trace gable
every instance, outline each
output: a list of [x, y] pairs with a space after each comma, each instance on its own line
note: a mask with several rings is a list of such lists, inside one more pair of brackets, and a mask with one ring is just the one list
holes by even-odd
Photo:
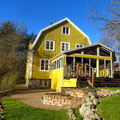
[[[66, 18], [62, 20], [47, 27], [41, 30], [40, 31], [35, 40], [31, 48], [30, 47], [31, 50], [35, 48], [33, 47], [37, 46], [35, 45], [39, 43], [38, 42], [43, 33], [48, 33], [49, 35], [50, 31], [53, 31], [53, 33], [55, 29], [60, 27], [61, 26], [65, 25], [66, 26], [73, 28], [75, 28], [73, 29], [77, 31], [80, 32], [76, 34], [81, 34], [81, 36], [84, 36], [87, 41], [88, 39], [88, 43], [91, 44], [91, 42], [88, 36], [82, 31], [73, 23], [67, 18]], [[73, 36], [77, 37], [77, 35], [75, 35]], [[62, 32], [60, 31], [59, 31], [60, 33]], [[73, 33], [71, 32], [70, 32], [71, 34]]]

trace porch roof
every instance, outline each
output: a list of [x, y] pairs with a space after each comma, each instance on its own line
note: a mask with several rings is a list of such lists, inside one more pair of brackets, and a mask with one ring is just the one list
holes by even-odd
[[65, 51], [59, 54], [51, 59], [52, 60], [60, 56], [61, 55], [66, 54], [67, 55], [71, 55], [76, 53], [80, 54], [83, 50], [86, 54], [87, 56], [87, 54], [90, 55], [90, 54], [95, 55], [97, 52], [97, 47], [101, 48], [100, 49], [100, 56], [109, 56], [111, 51], [113, 55], [113, 61], [116, 61], [115, 51], [110, 48], [109, 48], [106, 46], [100, 43], [96, 43], [98, 44], [94, 44], [86, 46], [79, 48], [77, 48], [70, 50]]
[[96, 55], [97, 51], [97, 47], [101, 48], [100, 49], [100, 56], [109, 56], [111, 51], [113, 54], [113, 60], [116, 61], [115, 51], [102, 44], [98, 43], [97, 44], [93, 44], [88, 46], [80, 47], [82, 48], [77, 48], [63, 52], [65, 53], [63, 54], [70, 55], [77, 53], [81, 53], [83, 51], [87, 54], [85, 55], [89, 54], [88, 55], [92, 54], [90, 55]]

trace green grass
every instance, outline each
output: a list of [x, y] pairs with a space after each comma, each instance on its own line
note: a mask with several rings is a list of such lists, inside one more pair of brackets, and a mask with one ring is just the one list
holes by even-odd
[[116, 94], [118, 95], [115, 95], [111, 97], [103, 99], [100, 100], [100, 104], [98, 106], [98, 110], [99, 114], [103, 119], [104, 120], [120, 120], [120, 94]]
[[79, 108], [78, 106], [75, 110], [75, 115], [77, 116], [77, 120], [82, 120], [82, 117], [79, 113]]
[[30, 106], [26, 104], [24, 104], [24, 103], [9, 97], [4, 97], [2, 98], [3, 106], [4, 106], [6, 111], [4, 115], [5, 119], [6, 120], [70, 120], [67, 114], [67, 110], [48, 110], [36, 108]]
[[99, 87], [99, 89], [105, 89], [112, 90], [116, 90], [120, 89], [120, 87]]

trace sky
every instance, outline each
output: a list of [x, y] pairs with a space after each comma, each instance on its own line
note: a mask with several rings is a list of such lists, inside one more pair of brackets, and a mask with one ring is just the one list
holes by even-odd
[[[88, 35], [92, 43], [92, 44], [97, 43], [98, 43], [101, 37], [101, 32], [96, 29], [93, 24], [93, 23], [90, 22], [88, 18], [89, 10], [89, 5], [90, 0], [0, 0], [0, 22], [10, 21], [14, 21], [14, 20], [18, 21], [19, 25], [20, 23], [24, 23], [24, 25], [27, 30], [28, 34], [32, 33], [32, 32], [37, 35], [39, 33], [40, 29], [42, 29], [50, 25], [51, 23], [51, 21], [56, 22], [67, 17], [84, 32]], [[96, 0], [96, 3], [98, 8], [102, 13], [102, 7], [106, 6], [107, 3], [106, 0]], [[100, 24], [96, 24], [99, 26], [100, 26]]]

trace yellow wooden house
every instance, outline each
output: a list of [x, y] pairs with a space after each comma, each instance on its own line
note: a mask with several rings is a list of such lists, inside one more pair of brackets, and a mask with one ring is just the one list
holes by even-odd
[[[33, 43], [29, 45], [28, 56], [26, 68], [26, 83], [27, 87], [32, 86], [40, 88], [45, 87], [47, 88], [50, 87], [60, 92], [62, 87], [76, 87], [78, 78], [86, 76], [90, 77], [92, 76], [93, 68], [96, 77], [113, 77], [113, 63], [115, 60], [115, 54], [113, 50], [101, 44], [95, 44], [91, 45], [91, 42], [88, 36], [82, 31], [72, 22], [67, 18], [65, 18], [41, 30], [40, 31], [35, 40]], [[85, 66], [88, 65], [88, 67]]]

